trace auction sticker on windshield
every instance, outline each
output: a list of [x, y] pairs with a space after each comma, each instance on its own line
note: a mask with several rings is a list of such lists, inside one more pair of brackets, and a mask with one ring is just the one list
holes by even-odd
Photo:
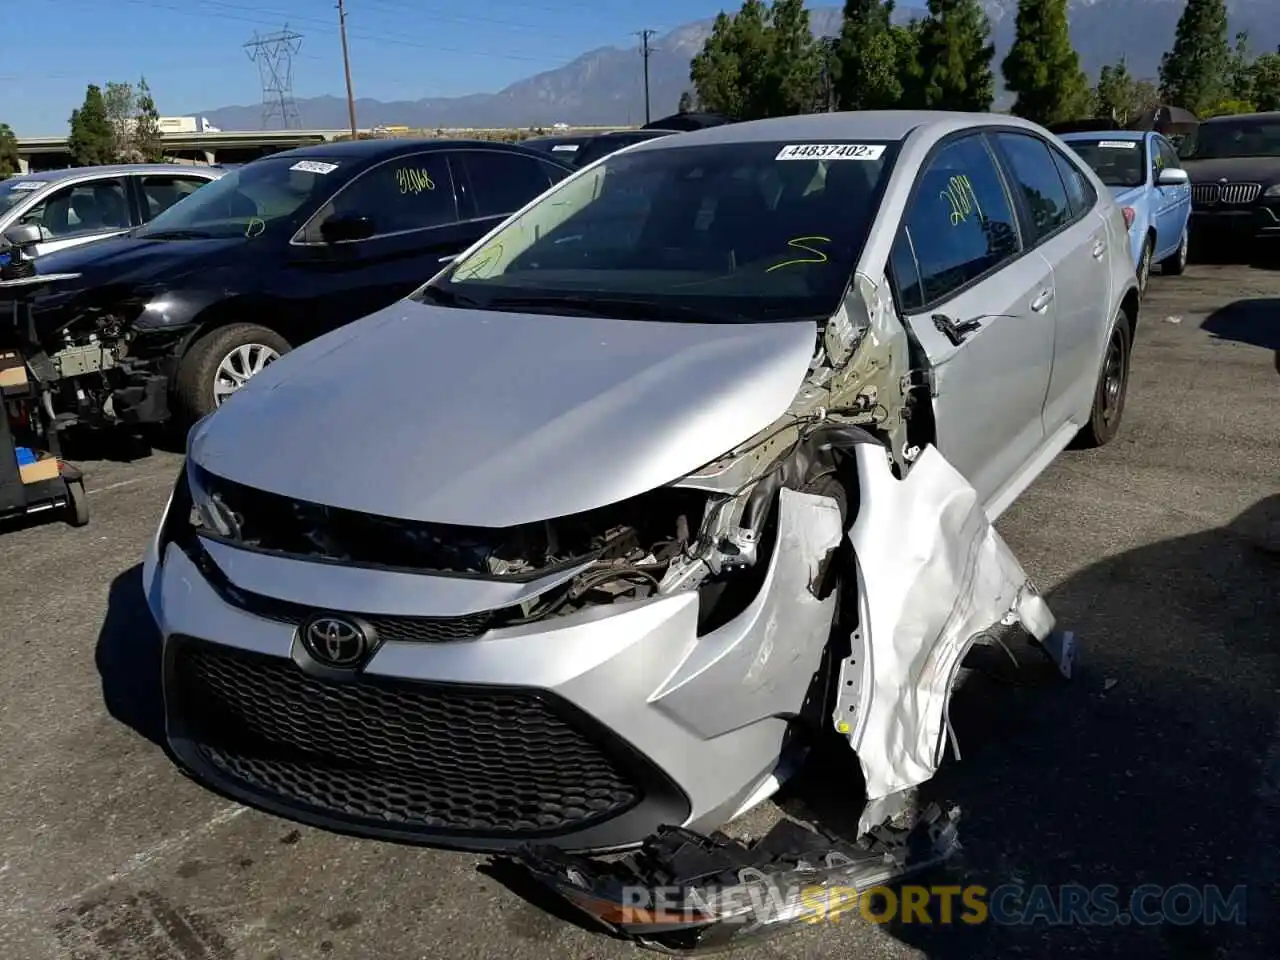
[[11, 183], [10, 189], [16, 191], [32, 191], [37, 190], [46, 185], [44, 181], [19, 181]]
[[1138, 145], [1137, 141], [1121, 141], [1108, 140], [1104, 141], [1100, 141], [1098, 145], [1101, 148], [1136, 149]]
[[296, 163], [290, 167], [291, 171], [307, 172], [317, 174], [327, 174], [333, 172], [339, 166], [335, 163], [303, 160]]
[[868, 144], [847, 144], [797, 144], [784, 146], [775, 159], [780, 160], [877, 160], [883, 155], [884, 145]]

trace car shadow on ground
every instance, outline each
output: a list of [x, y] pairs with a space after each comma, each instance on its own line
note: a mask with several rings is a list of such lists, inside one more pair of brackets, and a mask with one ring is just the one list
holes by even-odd
[[107, 612], [100, 630], [95, 652], [95, 659], [100, 678], [104, 703], [111, 716], [156, 744], [165, 747], [163, 706], [161, 682], [161, 636], [147, 607], [142, 584], [142, 566], [138, 564], [115, 577], [109, 588]]
[[[913, 923], [896, 914], [885, 924], [891, 935], [932, 958], [1101, 956], [1184, 959], [1280, 956], [1274, 905], [1280, 895], [1280, 805], [1263, 758], [1275, 753], [1280, 682], [1280, 544], [1267, 540], [1280, 530], [1280, 495], [1261, 501], [1225, 528], [1159, 543], [1109, 558], [1071, 578], [1047, 597], [1061, 627], [1077, 633], [1081, 652], [1072, 681], [1018, 685], [1015, 674], [978, 675], [956, 695], [952, 713], [963, 760], [946, 762], [922, 796], [960, 805], [962, 855], [926, 883], [985, 887], [992, 905], [997, 889], [1022, 890], [1001, 900], [1002, 922], [965, 923], [958, 897], [952, 923]], [[1061, 890], [1070, 884], [1092, 889], [1115, 885], [1119, 912], [1128, 912], [1130, 896], [1139, 885], [1188, 886], [1198, 899], [1214, 884], [1227, 904], [1239, 884], [1248, 887], [1245, 924], [1205, 921], [1188, 897], [1171, 903], [1174, 916], [1150, 922], [1051, 923], [1062, 911]], [[1144, 912], [1161, 906], [1159, 894], [1138, 902]]]
[[1254, 298], [1234, 301], [1216, 310], [1201, 324], [1201, 328], [1216, 338], [1260, 347], [1274, 352], [1276, 369], [1280, 374], [1280, 298]]
[[1238, 239], [1230, 237], [1218, 238], [1198, 238], [1193, 230], [1188, 258], [1190, 263], [1210, 265], [1244, 264], [1254, 268], [1275, 270], [1280, 269], [1280, 244], [1273, 239], [1259, 241]]

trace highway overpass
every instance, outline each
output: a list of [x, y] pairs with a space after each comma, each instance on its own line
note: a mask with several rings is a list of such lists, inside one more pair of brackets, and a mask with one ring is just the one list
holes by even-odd
[[[171, 132], [160, 134], [166, 155], [179, 160], [201, 163], [227, 163], [246, 162], [272, 152], [326, 142], [349, 134], [349, 130], [267, 130], [261, 131]], [[66, 136], [18, 138], [21, 172], [64, 168], [72, 165]]]

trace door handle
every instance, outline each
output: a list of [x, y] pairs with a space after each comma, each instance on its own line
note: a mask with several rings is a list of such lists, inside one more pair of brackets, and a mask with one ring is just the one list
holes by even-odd
[[1033, 312], [1040, 313], [1044, 312], [1054, 298], [1054, 293], [1052, 289], [1047, 289], [1043, 291], [1031, 302], [1030, 307]]
[[932, 320], [936, 329], [946, 337], [952, 345], [960, 346], [968, 335], [981, 329], [981, 322], [976, 319], [957, 321], [945, 314], [938, 313], [932, 315]]
[[1106, 243], [1102, 240], [1096, 240], [1092, 250], [1092, 256], [1097, 259], [1101, 259], [1106, 250]]

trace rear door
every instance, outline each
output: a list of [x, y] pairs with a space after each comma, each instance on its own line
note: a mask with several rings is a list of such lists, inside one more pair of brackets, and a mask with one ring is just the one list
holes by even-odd
[[975, 488], [985, 506], [998, 512], [1004, 492], [1040, 448], [1045, 436], [1042, 415], [1053, 360], [1055, 294], [1052, 271], [1044, 257], [1024, 244], [1014, 203], [987, 137], [977, 132], [943, 142], [918, 175], [895, 245], [893, 271], [899, 306], [935, 372], [934, 411], [939, 451]]
[[1081, 410], [1081, 390], [1092, 391], [1096, 375], [1097, 344], [1106, 327], [1110, 299], [1109, 240], [1105, 223], [1092, 214], [1093, 206], [1084, 207], [1081, 198], [1072, 203], [1064, 171], [1073, 169], [1072, 161], [1046, 141], [1030, 133], [1000, 132], [994, 137], [1017, 198], [1025, 238], [1042, 254], [1052, 267], [1056, 301], [1052, 374], [1043, 403], [1046, 437], [1065, 429]]
[[147, 223], [160, 213], [210, 182], [213, 178], [207, 175], [183, 172], [172, 174], [138, 174], [129, 178], [134, 188], [135, 220], [138, 225]]
[[[337, 191], [303, 227], [290, 244], [287, 289], [279, 292], [304, 312], [309, 338], [372, 313], [407, 295], [436, 272], [442, 259], [465, 248], [470, 231], [460, 220], [457, 197], [446, 152], [438, 150], [392, 158], [365, 171]], [[374, 232], [368, 239], [326, 242], [322, 229], [325, 220], [337, 216], [367, 217]]]
[[460, 211], [464, 219], [470, 222], [473, 235], [469, 243], [479, 239], [509, 216], [571, 172], [557, 164], [533, 156], [512, 152], [477, 148], [450, 151], [450, 159], [459, 188]]

